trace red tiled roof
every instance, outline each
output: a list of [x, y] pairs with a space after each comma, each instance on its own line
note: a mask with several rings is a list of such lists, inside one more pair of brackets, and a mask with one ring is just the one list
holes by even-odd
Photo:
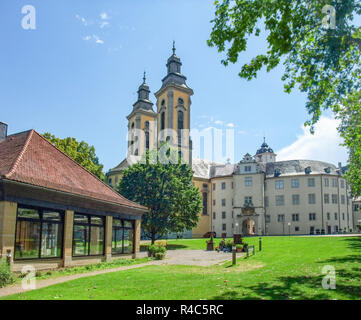
[[0, 142], [0, 178], [3, 178], [42, 187], [70, 193], [80, 195], [139, 209], [147, 210], [148, 209], [123, 197], [73, 160], [34, 130], [28, 131], [8, 136], [4, 141]]

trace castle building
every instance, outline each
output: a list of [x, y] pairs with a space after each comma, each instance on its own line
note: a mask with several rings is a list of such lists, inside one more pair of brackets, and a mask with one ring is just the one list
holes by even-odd
[[[203, 210], [199, 214], [199, 222], [196, 228], [185, 233], [185, 237], [201, 237], [213, 230], [217, 236], [238, 234], [247, 235], [274, 235], [329, 234], [343, 232], [350, 232], [356, 228], [349, 185], [343, 177], [343, 167], [320, 161], [307, 160], [276, 161], [276, 155], [264, 140], [261, 146], [253, 156], [247, 153], [237, 164], [223, 164], [201, 159], [192, 158], [192, 143], [189, 133], [190, 126], [192, 89], [186, 84], [186, 78], [181, 72], [181, 60], [175, 53], [175, 48], [173, 43], [173, 53], [166, 62], [167, 74], [162, 80], [162, 87], [155, 93], [156, 103], [156, 112], [149, 97], [150, 90], [144, 79], [138, 91], [138, 100], [134, 103], [132, 112], [128, 116], [128, 154], [139, 158], [147, 149], [158, 147], [165, 141], [178, 150], [179, 156], [190, 164], [194, 172], [193, 183], [201, 192], [203, 201]], [[129, 164], [126, 159], [107, 173], [108, 183], [115, 188], [120, 181], [122, 172]]]

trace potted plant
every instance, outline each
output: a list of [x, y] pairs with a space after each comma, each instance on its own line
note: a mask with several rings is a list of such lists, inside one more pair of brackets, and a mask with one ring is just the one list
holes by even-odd
[[237, 244], [236, 247], [236, 251], [237, 253], [242, 252], [242, 245], [241, 244]]
[[207, 251], [213, 251], [214, 249], [213, 235], [212, 234], [209, 240], [207, 240], [206, 244], [207, 242]]

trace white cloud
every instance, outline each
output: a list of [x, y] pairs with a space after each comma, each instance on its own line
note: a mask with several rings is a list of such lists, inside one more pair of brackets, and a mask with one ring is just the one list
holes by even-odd
[[75, 16], [78, 20], [82, 22], [84, 26], [87, 26], [88, 25], [88, 21], [83, 17], [79, 16], [81, 15], [76, 14], [76, 16]]
[[91, 40], [92, 37], [88, 35], [84, 37], [83, 36], [83, 40], [87, 41]]
[[104, 12], [100, 14], [100, 18], [103, 20], [109, 20], [110, 19], [107, 13], [105, 12]]
[[337, 129], [339, 121], [333, 118], [322, 116], [315, 126], [315, 133], [312, 135], [309, 130], [309, 127], [302, 127], [303, 133], [297, 137], [297, 140], [290, 145], [281, 149], [277, 152], [277, 160], [291, 160], [304, 159], [324, 161], [337, 165], [338, 161], [346, 165], [347, 157], [347, 149], [340, 145], [343, 141], [339, 135]]
[[93, 38], [95, 41], [95, 43], [99, 44], [103, 44], [104, 42], [104, 41], [100, 39], [97, 35], [93, 34]]
[[230, 128], [234, 128], [235, 127], [234, 123], [229, 123], [225, 125]]
[[107, 26], [109, 26], [109, 22], [105, 21], [103, 21], [99, 23], [100, 28], [102, 29]]
[[223, 125], [224, 123], [225, 122], [218, 120], [216, 120], [215, 119], [214, 124]]

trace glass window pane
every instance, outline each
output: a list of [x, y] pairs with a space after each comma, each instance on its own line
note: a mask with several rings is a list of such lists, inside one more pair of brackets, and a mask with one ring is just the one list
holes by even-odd
[[74, 217], [74, 223], [83, 223], [87, 224], [89, 223], [88, 218], [89, 217], [85, 215], [75, 214]]
[[89, 234], [89, 228], [88, 226], [78, 225], [74, 225], [73, 249], [73, 254], [74, 256], [81, 255], [88, 255]]
[[93, 216], [91, 216], [91, 224], [103, 225], [104, 223], [103, 217]]
[[40, 222], [26, 221], [17, 221], [16, 231], [15, 252], [15, 259], [32, 258], [39, 258], [39, 251], [40, 229]]
[[117, 218], [113, 218], [113, 226], [122, 226], [122, 220]]
[[122, 253], [122, 243], [123, 233], [123, 229], [119, 228], [115, 228], [113, 229], [112, 240], [112, 253], [114, 254], [118, 254]]
[[133, 253], [133, 230], [129, 229], [124, 229], [124, 253]]
[[61, 214], [59, 212], [53, 211], [43, 211], [43, 218], [44, 220], [59, 221], [60, 223], [61, 219]]
[[39, 212], [37, 210], [33, 209], [22, 208], [18, 208], [18, 217], [24, 218], [39, 219], [40, 219]]
[[93, 255], [98, 255], [103, 254], [104, 242], [104, 228], [102, 227], [95, 226], [91, 226], [90, 241], [90, 254]]
[[127, 228], [133, 228], [132, 221], [124, 220], [124, 227]]
[[62, 241], [62, 224], [48, 223], [44, 222], [42, 226], [41, 250], [41, 257], [61, 257]]

